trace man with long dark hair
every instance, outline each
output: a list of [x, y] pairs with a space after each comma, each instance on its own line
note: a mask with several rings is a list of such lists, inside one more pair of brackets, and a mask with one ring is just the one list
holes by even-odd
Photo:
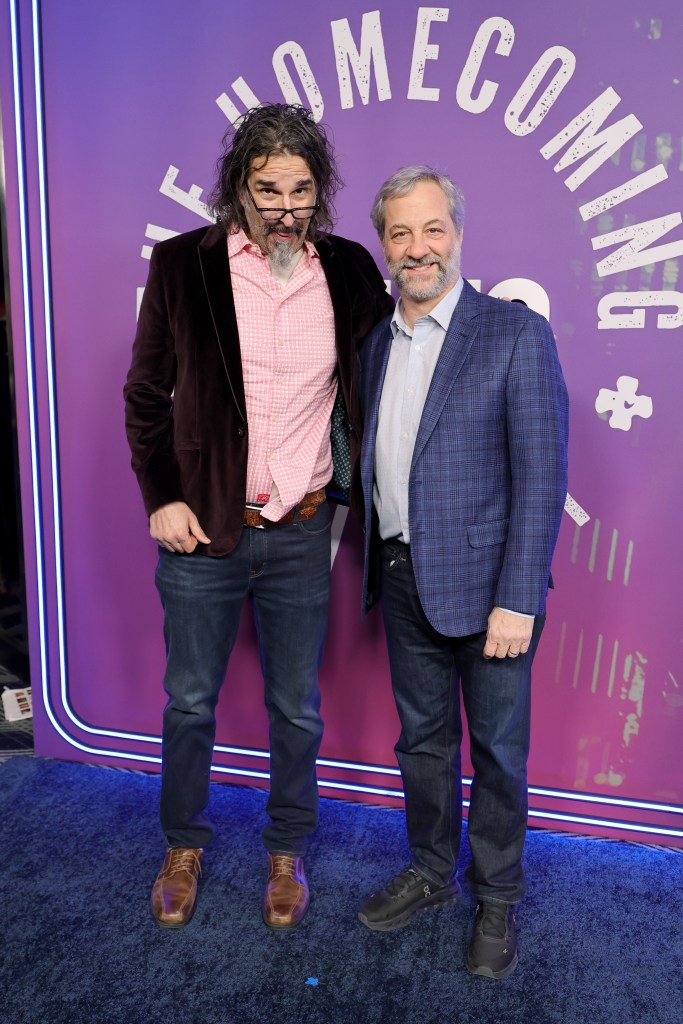
[[[317, 675], [326, 631], [330, 565], [330, 515], [325, 489], [334, 474], [330, 425], [335, 402], [342, 402], [353, 448], [361, 434], [354, 379], [357, 342], [392, 306], [379, 271], [365, 248], [331, 234], [334, 195], [340, 183], [329, 141], [309, 111], [297, 105], [274, 104], [250, 110], [227, 134], [211, 202], [218, 223], [159, 243], [153, 251], [125, 392], [127, 433], [153, 539], [160, 545], [156, 581], [163, 605], [167, 659], [164, 683], [168, 698], [163, 718], [161, 820], [169, 849], [152, 891], [152, 910], [160, 926], [181, 927], [193, 915], [203, 850], [213, 834], [205, 813], [215, 730], [215, 708], [247, 595], [253, 602], [270, 728], [270, 791], [263, 840], [269, 855], [269, 875], [263, 905], [264, 922], [274, 929], [292, 928], [300, 922], [310, 902], [302, 861], [317, 820], [316, 759], [323, 731]], [[357, 453], [345, 451], [346, 468]]]

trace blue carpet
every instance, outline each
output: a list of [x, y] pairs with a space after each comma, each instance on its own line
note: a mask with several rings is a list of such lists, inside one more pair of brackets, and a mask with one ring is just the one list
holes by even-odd
[[407, 860], [402, 812], [323, 799], [319, 831], [306, 864], [313, 898], [305, 922], [291, 933], [266, 930], [259, 914], [266, 865], [260, 842], [266, 796], [260, 791], [212, 785], [211, 811], [218, 833], [207, 855], [197, 912], [185, 930], [159, 930], [148, 913], [149, 891], [164, 854], [157, 826], [158, 777], [25, 757], [0, 764], [1, 882], [3, 937], [0, 982], [0, 1019], [8, 1024], [257, 1024], [395, 1024], [680, 1024], [683, 1019], [682, 941], [683, 903], [683, 856], [680, 852], [531, 831], [524, 856], [530, 893], [519, 910], [520, 964], [512, 978], [498, 983], [469, 976], [463, 963], [470, 927], [470, 901], [422, 915], [404, 930], [385, 935], [368, 932], [354, 918], [358, 903]]

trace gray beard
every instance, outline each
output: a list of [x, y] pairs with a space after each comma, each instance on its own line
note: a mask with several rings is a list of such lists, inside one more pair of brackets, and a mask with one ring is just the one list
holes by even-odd
[[[387, 261], [387, 266], [390, 275], [402, 295], [413, 301], [428, 301], [439, 296], [459, 273], [460, 263], [457, 253], [454, 251], [443, 258], [437, 256], [438, 264], [437, 276], [431, 284], [412, 281], [404, 271], [404, 261]], [[426, 256], [421, 260], [411, 260], [405, 262], [413, 266], [429, 262], [435, 258]]]
[[298, 253], [301, 246], [294, 248], [290, 243], [286, 242], [276, 241], [275, 248], [268, 253], [267, 259], [270, 264], [280, 269], [286, 270], [291, 265]]
[[404, 271], [398, 273], [396, 279], [396, 283], [401, 294], [414, 301], [426, 301], [438, 297], [444, 290], [447, 284], [448, 276], [442, 264], [438, 269], [437, 276], [431, 284], [410, 281]]

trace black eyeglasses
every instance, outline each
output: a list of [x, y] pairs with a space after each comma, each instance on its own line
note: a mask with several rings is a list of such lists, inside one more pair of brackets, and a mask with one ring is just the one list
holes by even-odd
[[304, 220], [313, 217], [320, 209], [319, 205], [306, 206], [286, 208], [262, 207], [257, 206], [254, 198], [248, 186], [245, 186], [253, 204], [255, 209], [261, 216], [264, 221], [271, 222], [279, 221], [287, 214], [291, 214], [294, 219]]

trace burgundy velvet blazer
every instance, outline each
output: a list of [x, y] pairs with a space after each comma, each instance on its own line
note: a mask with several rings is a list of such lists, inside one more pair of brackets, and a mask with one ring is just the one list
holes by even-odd
[[[153, 251], [133, 349], [132, 362], [124, 390], [127, 436], [147, 515], [173, 501], [185, 501], [192, 510], [212, 542], [203, 550], [216, 557], [230, 552], [238, 542], [243, 527], [249, 430], [246, 413], [239, 339], [232, 289], [225, 228], [218, 225], [185, 233], [157, 244]], [[315, 242], [327, 280], [334, 313], [340, 385], [350, 419], [352, 465], [357, 461], [360, 432], [357, 375], [357, 343], [394, 307], [371, 255], [360, 244], [327, 234]]]

